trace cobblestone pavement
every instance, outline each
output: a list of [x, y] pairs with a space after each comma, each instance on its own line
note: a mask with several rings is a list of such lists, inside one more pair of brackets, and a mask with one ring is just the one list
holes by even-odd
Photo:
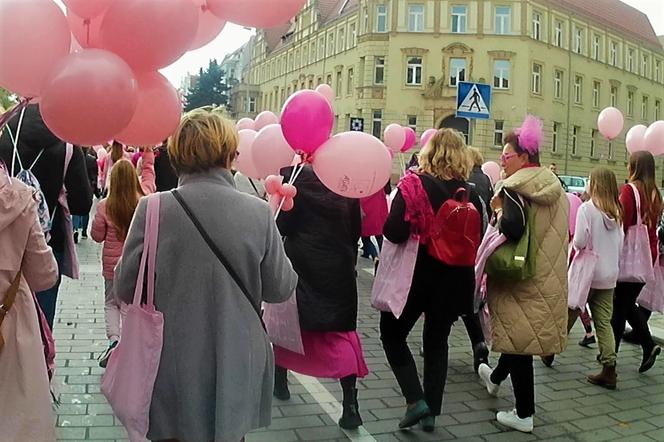
[[[639, 376], [640, 350], [626, 343], [619, 355], [619, 387], [613, 392], [586, 383], [583, 376], [598, 369], [595, 359], [596, 350], [585, 349], [576, 344], [582, 335], [579, 323], [574, 329], [568, 350], [557, 358], [553, 368], [547, 368], [535, 360], [537, 408], [533, 435], [508, 431], [495, 422], [495, 411], [514, 406], [511, 389], [507, 381], [498, 398], [490, 398], [472, 371], [472, 355], [463, 324], [457, 323], [450, 338], [450, 366], [442, 416], [438, 418], [436, 431], [430, 435], [419, 430], [397, 431], [397, 423], [404, 411], [404, 402], [384, 356], [379, 340], [378, 315], [369, 305], [371, 281], [370, 262], [361, 258], [359, 268], [360, 305], [359, 328], [371, 374], [359, 384], [361, 414], [365, 423], [360, 432], [344, 432], [336, 426], [342, 392], [337, 382], [290, 375], [292, 399], [287, 402], [275, 401], [271, 428], [250, 434], [247, 442], [315, 441], [326, 440], [371, 442], [460, 440], [469, 441], [525, 441], [534, 440], [589, 441], [620, 440], [625, 441], [664, 441], [664, 357], [647, 373]], [[81, 263], [81, 280], [64, 280], [61, 289], [55, 334], [58, 353], [55, 386], [62, 404], [57, 410], [58, 440], [126, 440], [126, 433], [112, 413], [99, 389], [101, 370], [95, 359], [106, 347], [103, 312], [103, 282], [100, 272], [100, 247], [89, 240], [82, 240], [78, 250]], [[417, 351], [421, 337], [421, 326], [412, 332], [411, 348]], [[662, 316], [653, 316], [653, 325], [664, 329]]]

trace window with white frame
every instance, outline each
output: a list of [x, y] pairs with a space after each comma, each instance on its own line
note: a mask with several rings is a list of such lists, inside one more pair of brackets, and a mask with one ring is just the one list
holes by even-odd
[[408, 8], [408, 32], [424, 32], [424, 4], [411, 4]]
[[554, 153], [558, 151], [558, 146], [560, 127], [560, 123], [555, 122], [553, 123], [552, 134], [552, 152]]
[[327, 57], [331, 57], [334, 53], [335, 46], [334, 45], [334, 34], [332, 33], [328, 33], [328, 37]]
[[354, 69], [350, 68], [349, 67], [347, 74], [347, 89], [346, 93], [347, 95], [351, 95], [353, 94], [354, 82]]
[[248, 101], [247, 102], [247, 107], [246, 112], [251, 113], [257, 112], [256, 111], [256, 97], [249, 97]]
[[541, 94], [541, 83], [542, 69], [542, 65], [533, 62], [531, 76], [531, 92], [535, 94]]
[[465, 33], [467, 26], [467, 6], [452, 6], [452, 33]]
[[554, 30], [554, 42], [555, 46], [559, 47], [563, 47], [563, 41], [564, 25], [562, 21], [561, 20], [557, 20], [555, 21]]
[[457, 86], [459, 81], [465, 81], [466, 61], [464, 58], [450, 58], [450, 71], [449, 86]]
[[571, 154], [573, 155], [577, 155], [578, 143], [578, 136], [580, 129], [578, 126], [573, 126], [572, 137], [572, 149]]
[[618, 88], [615, 86], [611, 86], [610, 95], [610, 106], [615, 107], [617, 106], [618, 92]]
[[381, 139], [383, 134], [382, 133], [382, 110], [378, 109], [374, 109], [372, 112], [372, 135], [377, 138]]
[[610, 41], [610, 65], [613, 66], [617, 66], [618, 62], [618, 43], [614, 41]]
[[416, 131], [417, 131], [417, 116], [415, 115], [408, 115], [407, 118], [408, 123], [408, 127]]
[[645, 53], [642, 57], [641, 75], [648, 78], [649, 70], [648, 68], [649, 64], [649, 58]]
[[494, 60], [494, 88], [499, 89], [508, 89], [510, 85], [510, 60]]
[[385, 64], [385, 57], [375, 57], [374, 76], [374, 84], [379, 85], [384, 84]]
[[495, 34], [511, 34], [511, 7], [507, 6], [497, 6], [495, 9]]
[[332, 75], [330, 74], [329, 73], [326, 77], [326, 84], [329, 84], [327, 85], [332, 86]]
[[336, 80], [335, 89], [336, 97], [341, 97], [342, 93], [342, 73], [341, 71], [337, 71], [336, 76]]
[[376, 20], [376, 32], [382, 33], [387, 31], [387, 20], [388, 16], [387, 5], [383, 4], [377, 5]]
[[643, 97], [642, 95], [641, 117], [642, 120], [647, 121], [648, 119], [648, 101], [649, 101], [648, 97], [644, 95]]
[[600, 104], [600, 93], [601, 83], [598, 81], [593, 81], [593, 107], [598, 108], [599, 108]]
[[315, 62], [317, 58], [316, 49], [316, 43], [315, 41], [311, 43], [310, 50], [310, 62]]
[[363, 23], [362, 32], [365, 33], [369, 32], [369, 15], [368, 8], [364, 6], [363, 11]]
[[338, 30], [337, 51], [341, 52], [345, 50], [345, 32], [344, 28], [342, 28]]
[[356, 46], [357, 42], [357, 33], [356, 24], [352, 23], [350, 27], [350, 39], [348, 47], [351, 48]]
[[634, 112], [634, 92], [630, 91], [628, 91], [627, 102], [627, 113], [629, 116], [633, 116]]
[[421, 85], [422, 73], [422, 57], [408, 57], [407, 62], [407, 72], [406, 85]]
[[540, 40], [541, 38], [542, 15], [541, 13], [537, 11], [533, 13], [532, 20], [532, 38], [536, 40]]
[[627, 68], [629, 72], [634, 72], [635, 66], [634, 62], [635, 50], [632, 48], [628, 48], [627, 53]]
[[661, 108], [661, 104], [660, 100], [655, 100], [654, 107], [654, 121], [659, 121], [660, 119]]
[[596, 147], [596, 139], [598, 131], [596, 129], [592, 129], [591, 131], [590, 148], [590, 157], [593, 158], [596, 156], [596, 151], [595, 153]]
[[494, 123], [494, 147], [495, 147], [499, 148], [503, 146], [504, 132], [504, 121], [500, 120], [495, 120]]
[[325, 44], [324, 37], [321, 37], [319, 41], [318, 60], [325, 58]]
[[661, 64], [660, 60], [656, 60], [655, 62], [654, 75], [654, 80], [657, 82], [662, 82], [661, 75]]
[[609, 141], [608, 144], [608, 159], [613, 159], [613, 145], [612, 141]]
[[562, 97], [562, 93], [563, 83], [564, 74], [562, 70], [560, 70], [556, 69], [555, 71], [554, 69], [554, 98], [559, 99], [563, 98]]
[[583, 81], [582, 77], [577, 75], [576, 77], [575, 75], [574, 88], [574, 101], [577, 105], [582, 103], [582, 87]]
[[583, 47], [584, 29], [577, 27], [576, 26], [575, 33], [575, 42], [574, 49], [577, 54], [582, 54], [583, 52]]
[[600, 45], [601, 41], [599, 35], [593, 35], [592, 52], [592, 57], [595, 61], [600, 59]]

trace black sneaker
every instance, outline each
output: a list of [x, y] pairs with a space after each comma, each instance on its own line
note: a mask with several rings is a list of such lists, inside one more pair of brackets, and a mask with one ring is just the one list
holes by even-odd
[[81, 235], [83, 239], [88, 239], [88, 236], [87, 231], [83, 231]]
[[113, 351], [117, 346], [118, 345], [118, 341], [113, 341], [104, 353], [100, 355], [99, 360], [99, 366], [102, 368], [106, 368], [109, 359]]
[[73, 239], [75, 244], [77, 244], [79, 239], [79, 233], [80, 232], [76, 231], [73, 234]]
[[588, 336], [584, 336], [584, 338], [578, 342], [578, 345], [588, 348], [590, 348], [590, 344], [595, 344], [596, 342], [596, 337], [593, 335], [589, 337]]
[[657, 358], [661, 352], [661, 347], [657, 345], [649, 352], [644, 352], [643, 361], [638, 371], [639, 373], [643, 373], [649, 370], [654, 364]]

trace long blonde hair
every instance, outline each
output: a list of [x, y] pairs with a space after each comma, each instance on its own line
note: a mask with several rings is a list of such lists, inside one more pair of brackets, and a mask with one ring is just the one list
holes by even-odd
[[645, 195], [646, 200], [642, 202], [645, 212], [645, 223], [652, 227], [656, 226], [659, 221], [662, 210], [662, 197], [657, 187], [655, 175], [655, 161], [653, 156], [650, 152], [642, 151], [631, 153], [629, 161], [629, 182], [635, 184], [640, 191]]
[[136, 208], [140, 198], [143, 194], [137, 174], [131, 162], [125, 159], [121, 159], [114, 166], [111, 173], [109, 195], [106, 200], [106, 211], [110, 221], [116, 229], [120, 239], [125, 240]]
[[454, 179], [464, 181], [468, 179], [472, 170], [473, 163], [462, 134], [454, 129], [445, 128], [437, 131], [436, 133], [422, 150], [419, 155], [419, 171], [429, 174], [443, 180], [450, 180]]
[[623, 209], [620, 203], [619, 197], [619, 193], [615, 174], [608, 167], [600, 166], [593, 169], [590, 174], [589, 195], [596, 207], [608, 216], [616, 221], [620, 224], [622, 224]]

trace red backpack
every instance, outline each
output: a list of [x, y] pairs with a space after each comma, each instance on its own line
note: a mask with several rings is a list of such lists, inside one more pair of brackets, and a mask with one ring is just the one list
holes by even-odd
[[481, 220], [480, 214], [473, 204], [469, 202], [470, 189], [464, 188], [458, 188], [452, 197], [444, 202], [435, 216], [431, 233], [427, 246], [429, 255], [450, 266], [474, 266], [477, 252], [480, 244]]

